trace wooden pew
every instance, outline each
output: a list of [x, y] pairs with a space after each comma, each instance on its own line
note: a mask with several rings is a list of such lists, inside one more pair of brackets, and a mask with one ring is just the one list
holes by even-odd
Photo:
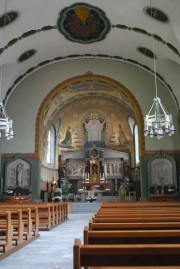
[[[0, 212], [0, 217], [2, 221], [2, 219], [3, 217], [5, 221], [3, 224], [0, 220], [0, 244], [1, 254], [9, 251], [13, 248], [13, 239], [12, 241], [13, 233], [13, 228], [11, 220], [11, 212], [9, 211], [5, 211], [7, 212]], [[1, 255], [0, 256], [1, 258]]]
[[164, 214], [169, 215], [176, 214], [180, 214], [180, 208], [178, 209], [172, 208], [168, 207], [170, 208], [151, 208], [133, 209], [123, 208], [122, 210], [121, 208], [115, 209], [117, 208], [113, 209], [101, 209], [101, 208], [96, 211], [94, 215], [98, 215], [101, 216], [105, 215], [110, 216], [115, 214], [119, 215], [123, 214], [128, 215], [128, 214], [133, 215], [137, 214], [142, 215], [152, 214], [155, 215], [162, 215]]
[[[5, 206], [0, 206], [0, 212], [6, 211], [7, 210], [11, 211], [12, 216], [12, 220], [14, 223], [14, 224], [21, 218], [21, 222], [20, 219], [18, 223], [23, 222], [23, 235], [26, 236], [26, 239], [30, 239], [34, 236], [38, 236], [39, 234], [39, 224], [38, 209], [36, 208], [21, 207], [17, 208], [17, 206], [9, 205]], [[21, 213], [17, 213], [20, 211], [21, 211]], [[19, 214], [21, 214], [21, 216], [20, 218]]]
[[144, 207], [140, 208], [142, 207], [115, 207], [111, 206], [113, 207], [99, 207], [97, 210], [97, 212], [122, 212], [120, 211], [127, 212], [149, 212], [153, 211], [154, 213], [155, 209], [158, 213], [160, 211], [165, 212], [167, 212], [165, 211], [170, 212], [171, 210], [174, 211], [179, 212], [180, 210], [180, 208], [178, 207], [169, 206], [167, 207], [160, 207], [162, 206], [158, 207], [157, 206], [153, 207], [155, 206]]
[[118, 223], [95, 223], [90, 220], [89, 223], [89, 229], [92, 230], [130, 230], [139, 229], [149, 229], [147, 230], [154, 229], [167, 229], [180, 229], [180, 222], [149, 222], [125, 223], [126, 222]]
[[85, 267], [96, 266], [97, 268], [100, 266], [118, 266], [118, 268], [122, 268], [120, 266], [137, 266], [178, 266], [180, 263], [180, 244], [131, 244], [123, 245], [125, 244], [111, 245], [82, 245], [80, 239], [75, 239], [73, 249], [73, 269], [79, 269], [84, 266]]
[[123, 219], [130, 218], [130, 219], [137, 218], [141, 218], [146, 219], [153, 218], [151, 219], [157, 218], [155, 219], [161, 218], [165, 218], [167, 220], [169, 218], [179, 218], [180, 216], [180, 212], [178, 213], [170, 212], [172, 213], [149, 213], [147, 212], [146, 214], [138, 213], [129, 213], [125, 212], [126, 213], [107, 213], [101, 214], [103, 213], [98, 213], [94, 214], [93, 218], [100, 219], [104, 219], [106, 218], [107, 220], [113, 218], [125, 218]]
[[180, 269], [180, 266], [88, 266], [88, 269]]
[[39, 229], [42, 230], [49, 230], [56, 226], [57, 224], [61, 224], [60, 223], [68, 218], [68, 203], [64, 202], [52, 202], [50, 203], [38, 203], [37, 208], [38, 206], [39, 222]]
[[[172, 251], [171, 246], [176, 245], [180, 249], [180, 245], [178, 244], [180, 241], [180, 211], [179, 207], [180, 203], [168, 202], [166, 206], [162, 206], [158, 203], [151, 204], [146, 202], [143, 207], [138, 203], [137, 207], [135, 202], [123, 203], [123, 206], [112, 203], [107, 202], [107, 207], [101, 207], [97, 210], [92, 219], [89, 223], [89, 227], [84, 227], [84, 245], [82, 245], [79, 239], [75, 240], [74, 247], [74, 269], [78, 269], [82, 266], [89, 269], [91, 268], [112, 269], [117, 268], [130, 269], [137, 265], [139, 269], [144, 267], [144, 269], [149, 267], [149, 269], [166, 268], [169, 264], [169, 269], [180, 265], [180, 256], [178, 259], [178, 254]], [[173, 262], [169, 263], [167, 262], [173, 258]], [[152, 260], [156, 260], [153, 264]], [[150, 249], [146, 250], [148, 246]]]
[[176, 207], [178, 208], [180, 206], [180, 202], [178, 201], [159, 202], [145, 201], [132, 201], [124, 202], [120, 201], [122, 202], [102, 202], [101, 204], [101, 208], [138, 208], [156, 207], [171, 207], [175, 208]]
[[97, 223], [132, 223], [149, 222], [179, 222], [180, 224], [180, 216], [144, 216], [140, 216], [142, 217], [137, 216], [131, 217], [132, 216], [126, 217], [122, 215], [120, 218], [120, 216], [118, 217], [99, 217], [97, 216], [92, 218], [92, 222]]
[[97, 266], [99, 267], [95, 266], [91, 267], [92, 266], [88, 267], [88, 269], [180, 269], [180, 266], [139, 266], [141, 267], [137, 266]]
[[[0, 211], [2, 207], [3, 208], [21, 208], [19, 209], [27, 208], [31, 208], [31, 210], [37, 208], [38, 210], [38, 220], [39, 230], [49, 230], [56, 226], [56, 225], [60, 223], [68, 218], [68, 203], [64, 202], [49, 202], [45, 203], [39, 202], [27, 202], [25, 203], [15, 203], [17, 204], [4, 203], [0, 204]], [[36, 216], [35, 212], [32, 216]], [[35, 223], [35, 218], [34, 221]]]
[[[5, 209], [1, 209], [0, 212], [0, 251], [0, 259], [1, 259], [9, 255], [13, 252], [24, 246], [29, 243], [35, 239], [39, 236], [35, 232], [33, 236], [32, 229], [31, 210], [29, 209], [16, 209], [12, 208], [7, 211]], [[26, 218], [22, 215], [26, 212]], [[8, 220], [7, 217], [7, 213], [8, 215]], [[4, 243], [4, 248], [3, 246]]]
[[101, 231], [90, 231], [86, 225], [83, 232], [84, 238], [84, 243], [85, 245], [92, 244], [147, 244], [145, 243], [152, 244], [156, 244], [158, 243], [163, 244], [172, 243], [170, 244], [176, 243], [176, 244], [180, 242], [180, 230], [130, 230], [108, 231], [105, 230]]
[[[7, 211], [11, 212], [11, 223], [13, 228], [12, 239], [12, 245], [15, 246], [20, 246], [24, 241], [28, 239], [27, 237], [27, 233], [26, 235], [24, 229], [24, 223], [22, 219], [22, 211], [19, 209], [15, 210], [9, 210]], [[0, 211], [0, 219], [1, 227], [5, 226], [4, 227], [5, 230], [6, 228], [6, 219], [2, 216], [4, 215], [2, 214], [7, 212], [5, 209], [3, 213], [3, 211]], [[3, 237], [0, 238], [3, 239]]]

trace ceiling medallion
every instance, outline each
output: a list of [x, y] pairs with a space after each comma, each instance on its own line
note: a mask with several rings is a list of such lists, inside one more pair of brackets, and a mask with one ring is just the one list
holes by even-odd
[[99, 41], [104, 39], [110, 29], [110, 23], [105, 14], [102, 10], [96, 7], [89, 5], [85, 3], [78, 3], [63, 9], [60, 13], [59, 18], [57, 24], [59, 31], [69, 40], [76, 42], [87, 44]]

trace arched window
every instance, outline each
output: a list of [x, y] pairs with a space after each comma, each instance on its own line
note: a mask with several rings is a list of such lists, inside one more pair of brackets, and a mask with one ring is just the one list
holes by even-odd
[[137, 166], [139, 163], [139, 142], [138, 135], [139, 137], [138, 132], [138, 127], [136, 123], [134, 126], [134, 140], [135, 154], [135, 165]]
[[47, 164], [50, 164], [51, 162], [51, 153], [50, 155], [51, 151], [51, 140], [50, 142], [51, 138], [50, 140], [51, 135], [51, 131], [48, 132], [47, 145]]
[[134, 145], [134, 153], [135, 165], [136, 167], [139, 163], [139, 140], [138, 127], [136, 123], [133, 118], [129, 117], [128, 118], [128, 123], [130, 127], [132, 134]]
[[47, 164], [54, 166], [55, 166], [55, 162], [56, 150], [56, 135], [54, 126], [52, 126], [48, 133], [47, 142]]

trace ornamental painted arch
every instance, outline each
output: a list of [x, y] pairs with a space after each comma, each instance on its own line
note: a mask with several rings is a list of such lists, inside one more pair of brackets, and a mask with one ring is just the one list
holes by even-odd
[[133, 139], [132, 126], [135, 125], [138, 127], [138, 133], [139, 157], [144, 153], [143, 119], [142, 112], [137, 101], [131, 92], [123, 85], [119, 82], [107, 77], [88, 72], [83, 75], [73, 77], [60, 83], [53, 89], [49, 93], [44, 99], [39, 109], [36, 122], [36, 152], [38, 157], [43, 160], [45, 158], [46, 154], [47, 139], [49, 130], [53, 127], [56, 137], [56, 153], [61, 154], [69, 152], [82, 150], [87, 140], [87, 134], [85, 134], [85, 127], [84, 122], [89, 120], [92, 114], [96, 114], [99, 119], [104, 121], [104, 132], [102, 135], [102, 140], [107, 148], [115, 150], [127, 150], [131, 153], [132, 159], [132, 163], [135, 154], [134, 149], [134, 143]]

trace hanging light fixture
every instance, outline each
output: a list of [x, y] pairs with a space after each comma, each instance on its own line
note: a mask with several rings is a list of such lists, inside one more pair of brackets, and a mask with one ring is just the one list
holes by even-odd
[[13, 138], [13, 131], [12, 127], [13, 121], [11, 120], [10, 119], [7, 113], [4, 108], [3, 103], [0, 103], [0, 140], [4, 138], [7, 138], [5, 139], [9, 140]]
[[[173, 135], [175, 130], [174, 127], [172, 119], [172, 115], [170, 115], [162, 104], [160, 99], [157, 94], [157, 80], [156, 61], [154, 39], [153, 35], [152, 33], [153, 47], [153, 53], [154, 73], [156, 96], [148, 114], [145, 116], [144, 121], [144, 127], [145, 125], [144, 132], [144, 136], [155, 137], [157, 137], [157, 139], [161, 139], [162, 138], [164, 134], [168, 134], [169, 136]], [[152, 30], [154, 30], [153, 23], [153, 18], [151, 0], [150, 1], [151, 14], [152, 26]]]
[[[13, 121], [11, 120], [10, 119], [6, 111], [5, 110], [2, 100], [1, 102], [0, 100], [0, 140], [4, 138], [7, 138], [5, 139], [9, 140], [13, 138], [13, 128], [12, 130]], [[2, 87], [3, 69], [3, 63], [1, 67], [0, 80], [0, 99], [1, 101], [2, 95]], [[5, 19], [6, 12], [7, 0], [5, 2], [5, 9], [4, 22], [2, 42], [2, 49], [4, 46], [4, 33], [5, 23], [6, 17]]]

